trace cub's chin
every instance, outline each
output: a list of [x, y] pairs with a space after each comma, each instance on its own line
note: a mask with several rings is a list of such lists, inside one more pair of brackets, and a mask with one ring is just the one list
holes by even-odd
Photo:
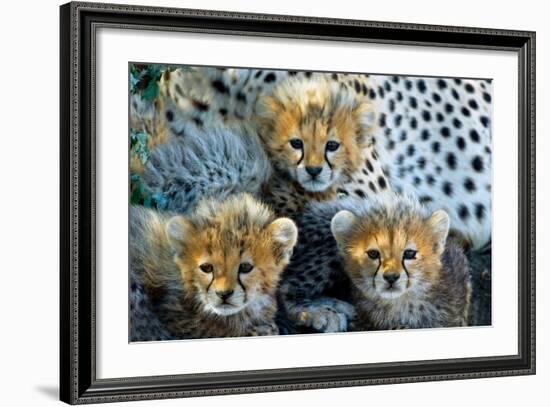
[[403, 295], [405, 291], [405, 289], [401, 287], [391, 286], [393, 287], [389, 287], [385, 286], [387, 287], [383, 287], [376, 290], [379, 296], [384, 299], [389, 300], [397, 299]]
[[228, 316], [236, 314], [243, 310], [247, 304], [237, 305], [226, 303], [216, 304], [208, 303], [207, 306], [211, 312], [217, 315], [224, 316]]
[[330, 188], [331, 184], [329, 181], [329, 183], [315, 180], [310, 180], [308, 181], [299, 181], [300, 185], [307, 191], [312, 192], [322, 192]]

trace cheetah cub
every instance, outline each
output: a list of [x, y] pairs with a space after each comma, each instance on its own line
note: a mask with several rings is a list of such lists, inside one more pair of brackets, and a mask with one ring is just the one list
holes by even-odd
[[274, 318], [277, 310], [276, 292], [280, 275], [290, 258], [297, 239], [297, 228], [291, 219], [274, 217], [270, 210], [247, 194], [238, 194], [221, 201], [208, 199], [202, 200], [191, 214], [173, 216], [140, 207], [132, 207], [130, 214], [130, 281], [131, 285], [130, 306], [131, 341], [140, 341], [162, 339], [203, 338], [279, 334]]
[[358, 96], [354, 90], [333, 79], [328, 74], [316, 74], [309, 76], [291, 76], [277, 84], [271, 93], [259, 99], [256, 120], [259, 134], [275, 172], [266, 189], [264, 199], [276, 209], [278, 214], [289, 216], [301, 211], [309, 201], [326, 201], [336, 197], [338, 186], [349, 180], [365, 161], [366, 154], [370, 154], [369, 145], [375, 120], [375, 114], [372, 104], [368, 99]]
[[412, 198], [403, 196], [388, 204], [373, 204], [365, 213], [359, 214], [346, 210], [338, 212], [331, 221], [331, 229], [344, 262], [344, 269], [353, 284], [352, 296], [358, 315], [352, 329], [358, 330], [466, 326], [469, 320], [471, 290], [468, 264], [465, 255], [458, 246], [447, 240], [450, 223], [448, 214], [441, 209], [429, 214]]

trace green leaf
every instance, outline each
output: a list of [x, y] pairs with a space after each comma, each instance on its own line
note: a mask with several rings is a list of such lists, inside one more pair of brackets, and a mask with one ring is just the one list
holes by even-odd
[[159, 91], [158, 85], [156, 80], [151, 80], [147, 86], [143, 91], [141, 94], [142, 99], [147, 101], [151, 101], [158, 97]]

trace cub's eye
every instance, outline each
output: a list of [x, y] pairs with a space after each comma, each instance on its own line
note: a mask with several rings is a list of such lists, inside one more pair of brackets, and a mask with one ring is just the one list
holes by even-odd
[[339, 148], [340, 144], [340, 143], [333, 140], [331, 140], [326, 143], [326, 150], [329, 151], [335, 151]]
[[213, 272], [213, 268], [212, 264], [206, 263], [202, 264], [198, 267], [205, 273], [211, 273]]
[[253, 270], [253, 265], [252, 265], [249, 263], [241, 263], [239, 266], [239, 273], [248, 273]]
[[403, 252], [403, 259], [409, 260], [413, 259], [417, 259], [416, 258], [417, 251], [416, 250], [408, 249]]
[[295, 138], [294, 138], [290, 140], [290, 145], [295, 149], [301, 149], [303, 148], [303, 144], [302, 140]]
[[378, 250], [372, 249], [367, 251], [367, 254], [369, 258], [374, 260], [380, 258], [380, 252]]

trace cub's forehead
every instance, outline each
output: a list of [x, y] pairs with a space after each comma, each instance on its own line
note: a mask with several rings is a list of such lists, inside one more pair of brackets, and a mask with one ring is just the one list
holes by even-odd
[[402, 213], [401, 216], [394, 216], [381, 212], [369, 213], [368, 215], [360, 216], [353, 229], [353, 237], [358, 240], [365, 240], [374, 239], [380, 241], [400, 241], [406, 238], [410, 238], [420, 234], [426, 234], [430, 230], [427, 219], [425, 219], [420, 214], [414, 213]]
[[218, 228], [213, 227], [204, 229], [195, 237], [193, 247], [196, 255], [202, 257], [206, 256], [211, 259], [217, 259], [225, 261], [237, 260], [247, 257], [255, 257], [260, 252], [266, 252], [267, 248], [271, 247], [271, 239], [262, 227], [257, 226], [238, 229], [232, 229], [228, 227]]

